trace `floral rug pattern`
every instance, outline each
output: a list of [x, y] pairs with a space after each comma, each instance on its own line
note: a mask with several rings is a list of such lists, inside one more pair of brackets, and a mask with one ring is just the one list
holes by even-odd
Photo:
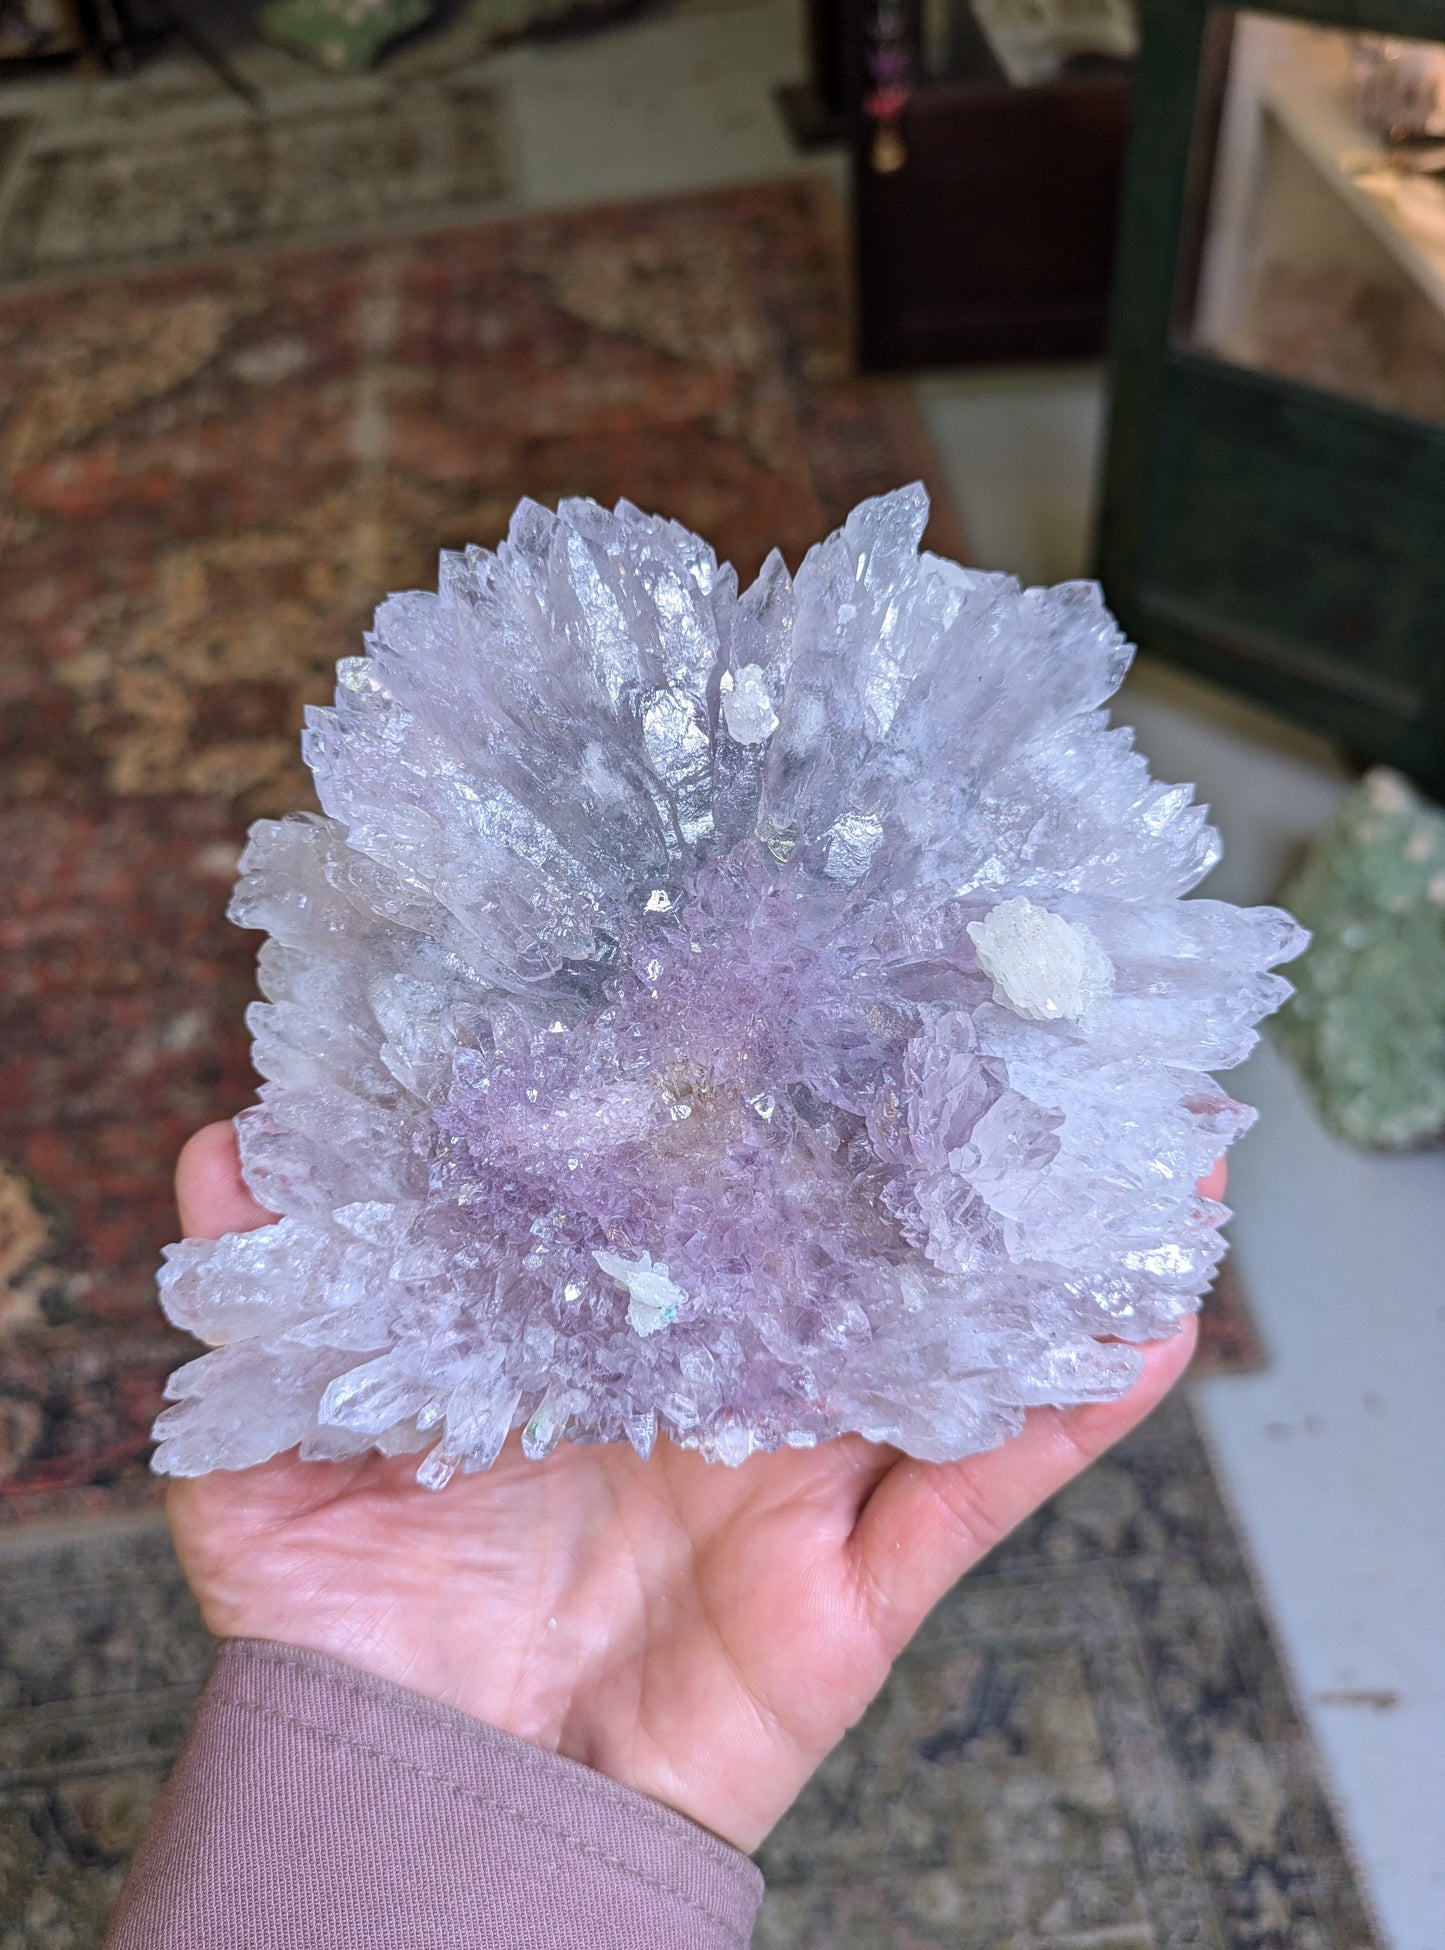
[[[257, 942], [223, 920], [228, 888], [248, 820], [313, 803], [297, 740], [304, 704], [328, 698], [335, 658], [355, 652], [374, 605], [393, 588], [434, 584], [438, 547], [496, 542], [518, 497], [625, 496], [695, 526], [749, 577], [774, 543], [795, 563], [859, 499], [930, 471], [931, 455], [903, 390], [852, 376], [841, 212], [826, 185], [803, 182], [319, 247], [292, 246], [0, 295], [0, 855], [8, 868], [0, 940], [0, 1520], [146, 1501], [147, 1434], [165, 1374], [188, 1350], [154, 1307], [158, 1249], [175, 1234], [170, 1167], [189, 1130], [248, 1102], [253, 1088], [242, 1021]], [[945, 500], [938, 500], [933, 545], [960, 553]]]

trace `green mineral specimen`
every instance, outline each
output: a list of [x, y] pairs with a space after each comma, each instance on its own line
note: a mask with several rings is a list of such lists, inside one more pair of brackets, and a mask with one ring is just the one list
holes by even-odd
[[431, 0], [272, 0], [259, 15], [259, 27], [268, 39], [336, 73], [355, 72], [370, 67], [385, 44], [426, 21], [432, 11]]
[[1373, 1149], [1420, 1146], [1445, 1139], [1445, 812], [1422, 799], [1400, 775], [1383, 769], [1370, 772], [1316, 841], [1283, 901], [1313, 934], [1312, 944], [1291, 972], [1298, 993], [1277, 1018], [1277, 1033], [1309, 1082], [1325, 1122], [1344, 1139]]

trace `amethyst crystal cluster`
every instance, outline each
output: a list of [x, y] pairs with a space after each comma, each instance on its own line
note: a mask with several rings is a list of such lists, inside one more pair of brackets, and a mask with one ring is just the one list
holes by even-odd
[[488, 1466], [513, 1428], [532, 1458], [561, 1441], [672, 1440], [725, 1462], [850, 1431], [938, 1460], [998, 1444], [1034, 1405], [1115, 1397], [1137, 1374], [1138, 1348], [1195, 1308], [1221, 1254], [1220, 1208], [1195, 1183], [1251, 1118], [1208, 1074], [1239, 1062], [1289, 985], [1266, 971], [1304, 941], [1283, 912], [1180, 899], [1216, 861], [1217, 839], [1187, 789], [1159, 785], [1103, 710], [1131, 655], [1092, 585], [1033, 590], [919, 552], [927, 499], [916, 487], [862, 506], [790, 576], [775, 555], [746, 594], [700, 539], [630, 507], [521, 505], [500, 549], [442, 556], [440, 590], [388, 599], [363, 656], [341, 664], [335, 708], [312, 712], [304, 744], [325, 812], [255, 826], [231, 916], [269, 934], [252, 1022], [263, 1100], [238, 1120], [246, 1179], [277, 1225], [169, 1249], [160, 1284], [166, 1314], [214, 1348], [172, 1376], [155, 1467], [178, 1475], [243, 1466], [299, 1444], [304, 1458], [422, 1452], [421, 1482]]

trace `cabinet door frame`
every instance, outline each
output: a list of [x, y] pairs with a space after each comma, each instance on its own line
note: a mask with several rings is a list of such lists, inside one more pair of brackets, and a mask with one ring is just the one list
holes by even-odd
[[[1110, 334], [1110, 408], [1096, 548], [1096, 572], [1125, 629], [1145, 646], [1280, 708], [1367, 758], [1399, 764], [1436, 792], [1445, 791], [1445, 426], [1434, 426], [1236, 365], [1178, 342], [1181, 297], [1191, 297], [1213, 157], [1195, 140], [1223, 80], [1232, 10], [1204, 0], [1143, 0], [1132, 132], [1127, 162]], [[1161, 506], [1204, 524], [1217, 519], [1236, 585], [1248, 534], [1228, 535], [1230, 523], [1260, 518], [1231, 511], [1220, 491], [1234, 437], [1242, 468], [1263, 468], [1253, 483], [1279, 487], [1277, 560], [1284, 562], [1297, 529], [1300, 564], [1309, 557], [1311, 508], [1332, 479], [1340, 496], [1359, 481], [1369, 503], [1361, 526], [1383, 535], [1397, 513], [1401, 548], [1418, 550], [1421, 525], [1434, 524], [1442, 566], [1437, 583], [1421, 553], [1413, 621], [1398, 625], [1390, 670], [1374, 668], [1386, 648], [1383, 634], [1360, 633], [1360, 668], [1346, 666], [1348, 633], [1332, 646], [1248, 611], [1247, 594], [1238, 587], [1217, 612], [1198, 586], [1171, 587], [1160, 539]], [[1345, 30], [1445, 41], [1445, 10], [1438, 0], [1266, 0], [1247, 11]], [[1310, 579], [1302, 568], [1296, 586], [1300, 616], [1309, 616]], [[1413, 642], [1411, 669], [1400, 669], [1403, 641]], [[1367, 585], [1370, 554], [1360, 555], [1361, 586]], [[1269, 539], [1260, 524], [1262, 560], [1270, 560]]]

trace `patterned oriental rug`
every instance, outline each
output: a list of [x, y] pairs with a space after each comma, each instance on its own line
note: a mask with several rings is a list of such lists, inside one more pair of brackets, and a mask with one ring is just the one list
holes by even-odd
[[[340, 232], [359, 225], [369, 237], [384, 223], [443, 222], [473, 215], [509, 189], [505, 109], [494, 85], [473, 70], [382, 86], [369, 77], [317, 89], [266, 87], [267, 112], [258, 115], [236, 97], [217, 98], [215, 77], [192, 77], [190, 88], [99, 86], [68, 117], [51, 122], [0, 118], [0, 280], [96, 269], [100, 265], [182, 255], [230, 244]], [[18, 151], [13, 171], [4, 169], [7, 130]]]
[[[221, 918], [247, 820], [310, 803], [296, 728], [387, 589], [432, 581], [437, 546], [496, 540], [519, 494], [627, 496], [699, 527], [748, 574], [776, 541], [792, 562], [860, 497], [932, 471], [905, 393], [850, 374], [842, 222], [825, 188], [797, 184], [339, 245], [277, 247], [0, 295], [0, 854], [8, 873], [0, 945], [0, 1950], [89, 1950], [180, 1739], [209, 1650], [151, 1501], [146, 1438], [165, 1372], [191, 1349], [160, 1320], [151, 1284], [159, 1246], [174, 1234], [170, 1165], [188, 1131], [252, 1096], [242, 1019], [256, 943]], [[1178, 1401], [1023, 1530], [937, 1612], [883, 1696], [768, 1844], [760, 1950], [1375, 1950], [1323, 1787], [1186, 1402]], [[1247, 1312], [1231, 1286], [1206, 1308], [1206, 1363], [1239, 1367], [1259, 1358]], [[932, 543], [963, 552], [941, 497]]]
[[[236, 1111], [254, 1093], [242, 1020], [258, 941], [225, 923], [223, 909], [248, 820], [315, 803], [298, 753], [302, 705], [330, 698], [335, 658], [355, 653], [375, 603], [391, 589], [435, 585], [437, 547], [497, 541], [519, 496], [628, 498], [698, 528], [750, 578], [775, 542], [793, 563], [859, 499], [933, 470], [906, 392], [850, 373], [842, 215], [827, 186], [805, 182], [329, 246], [255, 249], [174, 267], [0, 294], [0, 856], [7, 866], [0, 948], [0, 1508], [12, 1519], [144, 1500], [147, 1433], [166, 1372], [191, 1349], [161, 1321], [152, 1288], [159, 1247], [176, 1233], [169, 1180], [177, 1147], [198, 1123]], [[961, 553], [945, 497], [938, 496], [933, 545]]]
[[[627, 497], [698, 528], [749, 577], [775, 542], [793, 563], [861, 497], [933, 472], [933, 460], [903, 389], [851, 374], [841, 213], [826, 185], [804, 182], [330, 246], [255, 249], [173, 267], [0, 294], [0, 854], [7, 868], [0, 960], [0, 1521], [145, 1502], [147, 1433], [166, 1372], [191, 1349], [161, 1321], [151, 1284], [161, 1245], [175, 1235], [170, 1168], [189, 1131], [248, 1102], [254, 1092], [242, 1022], [257, 943], [222, 918], [246, 823], [313, 802], [297, 744], [303, 704], [329, 698], [335, 658], [355, 651], [374, 604], [390, 589], [434, 584], [437, 547], [497, 540], [519, 495]], [[1209, 1345], [1226, 1366], [1254, 1357], [1247, 1311], [1223, 1294], [1209, 1315]], [[934, 547], [964, 553], [945, 496], [935, 491]]]
[[[759, 1853], [770, 1888], [754, 1938], [756, 1950], [1376, 1950], [1380, 1943], [1358, 1895], [1322, 1785], [1318, 1760], [1294, 1705], [1186, 1401], [1180, 1397], [1016, 1534], [938, 1608], [876, 1702]], [[156, 1516], [24, 1527], [0, 1540], [0, 1950], [93, 1950], [205, 1674], [209, 1647]]]

